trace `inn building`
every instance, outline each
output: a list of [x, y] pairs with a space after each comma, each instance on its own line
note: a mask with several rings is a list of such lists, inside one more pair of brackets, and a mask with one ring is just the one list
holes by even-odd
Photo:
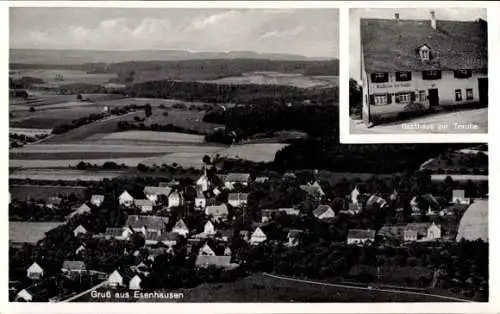
[[487, 41], [487, 22], [481, 19], [474, 21], [458, 21], [436, 20], [435, 12], [431, 10], [429, 20], [402, 20], [397, 12], [394, 19], [360, 19], [361, 41], [361, 75], [363, 90], [363, 121], [368, 124], [383, 118], [396, 117], [405, 112], [435, 110], [449, 106], [474, 105], [474, 104], [486, 106], [488, 101], [487, 56], [488, 52]]

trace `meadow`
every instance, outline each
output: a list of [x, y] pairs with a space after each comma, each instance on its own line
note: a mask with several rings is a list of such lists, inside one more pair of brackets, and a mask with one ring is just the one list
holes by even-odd
[[[30, 77], [42, 79], [44, 83], [53, 86], [77, 83], [104, 85], [112, 79], [117, 78], [117, 75], [113, 73], [87, 73], [86, 71], [63, 69], [17, 69], [11, 71], [9, 76], [15, 79], [19, 79], [23, 77]], [[59, 77], [63, 79], [58, 79]]]
[[45, 200], [49, 197], [53, 196], [74, 194], [81, 197], [84, 193], [87, 187], [75, 186], [46, 186], [11, 184], [9, 186], [9, 191], [12, 200], [41, 199]]
[[31, 169], [10, 169], [9, 179], [20, 179], [24, 180], [27, 179], [45, 181], [55, 181], [59, 180], [68, 181], [99, 181], [105, 179], [111, 179], [122, 175], [125, 171], [92, 171], [68, 169], [46, 169], [35, 168]]
[[338, 76], [305, 76], [301, 74], [296, 74], [273, 72], [254, 72], [250, 73], [245, 73], [241, 76], [236, 76], [226, 77], [214, 80], [199, 81], [206, 83], [214, 83], [222, 85], [248, 84], [269, 85], [286, 85], [300, 88], [327, 87], [331, 87], [338, 86]]
[[9, 221], [9, 241], [16, 243], [30, 243], [34, 244], [45, 237], [45, 233], [55, 228], [64, 223], [65, 222], [17, 222]]

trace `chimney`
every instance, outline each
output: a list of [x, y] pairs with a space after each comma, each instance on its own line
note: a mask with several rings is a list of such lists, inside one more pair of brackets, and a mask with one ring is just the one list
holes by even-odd
[[395, 13], [394, 17], [395, 15], [395, 20], [398, 21], [399, 21], [399, 13]]
[[435, 11], [433, 10], [430, 11], [431, 17], [431, 26], [435, 31], [436, 29], [436, 22]]

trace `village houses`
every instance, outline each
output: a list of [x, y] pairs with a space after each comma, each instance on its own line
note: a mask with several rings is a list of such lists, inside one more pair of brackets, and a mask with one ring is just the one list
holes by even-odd
[[318, 219], [330, 219], [335, 217], [335, 213], [331, 207], [331, 206], [323, 204], [321, 205], [320, 205], [313, 211], [313, 215]]
[[407, 224], [404, 230], [404, 241], [433, 241], [441, 238], [441, 227], [437, 225], [433, 222], [432, 223], [428, 222], [422, 223], [411, 223]]
[[229, 193], [228, 198], [228, 202], [231, 206], [235, 207], [239, 207], [243, 206], [247, 204], [248, 194], [249, 193]]
[[363, 96], [362, 116], [365, 123], [370, 124], [378, 118], [397, 116], [401, 112], [411, 110], [425, 110], [445, 106], [457, 106], [478, 103], [486, 105], [488, 96], [487, 61], [488, 50], [487, 35], [487, 24], [485, 20], [464, 21], [438, 20], [434, 11], [430, 11], [429, 18], [425, 20], [412, 20], [402, 19], [397, 12], [393, 19], [360, 19], [361, 41], [361, 73]]
[[62, 198], [55, 196], [53, 196], [48, 198], [46, 203], [46, 207], [52, 209], [59, 208], [62, 202]]
[[147, 186], [143, 189], [143, 192], [146, 197], [149, 201], [153, 202], [154, 205], [160, 205], [159, 202], [162, 196], [166, 200], [171, 191], [171, 188], [167, 186], [168, 187]]
[[228, 173], [225, 177], [224, 182], [224, 186], [229, 190], [234, 190], [235, 186], [239, 184], [239, 185], [244, 186], [248, 186], [248, 185], [250, 178], [250, 174], [248, 173]]
[[84, 235], [87, 234], [87, 230], [82, 225], [78, 225], [73, 231], [74, 236], [77, 237], [80, 235]]
[[44, 270], [43, 269], [38, 263], [34, 262], [27, 270], [27, 278], [31, 279], [32, 280], [38, 280], [42, 278], [44, 274]]
[[471, 202], [470, 198], [466, 198], [465, 196], [465, 192], [464, 190], [460, 190], [454, 189], [452, 192], [452, 196], [451, 203], [467, 205], [471, 203]]
[[172, 232], [176, 233], [183, 236], [187, 236], [189, 234], [189, 230], [186, 224], [183, 219], [179, 219], [176, 223], [172, 230]]
[[374, 242], [375, 240], [375, 230], [367, 229], [366, 230], [362, 229], [349, 229], [348, 233], [347, 244], [349, 245], [354, 244], [359, 245], [370, 244]]
[[173, 190], [168, 196], [168, 208], [177, 207], [181, 206], [183, 203], [183, 196], [181, 191], [177, 190]]
[[124, 191], [119, 197], [119, 204], [126, 207], [129, 207], [133, 205], [134, 198], [126, 191]]
[[91, 196], [90, 203], [96, 207], [100, 207], [104, 200], [104, 195], [100, 195], [96, 194]]
[[122, 276], [118, 270], [115, 270], [114, 272], [110, 274], [107, 280], [107, 284], [112, 287], [116, 287], [123, 286], [123, 278]]
[[210, 217], [212, 217], [214, 221], [221, 221], [226, 219], [228, 215], [229, 214], [228, 209], [226, 204], [222, 204], [218, 205], [211, 205], [206, 207], [205, 210], [205, 214]]
[[150, 212], [153, 210], [153, 206], [154, 202], [148, 199], [134, 199], [134, 206], [139, 209], [140, 209], [142, 213], [145, 213]]
[[260, 227], [257, 227], [251, 235], [249, 242], [253, 245], [257, 245], [267, 240], [267, 236], [266, 235]]
[[196, 181], [196, 185], [199, 191], [204, 192], [205, 192], [209, 191], [211, 184], [207, 174], [206, 167], [204, 167], [202, 176]]
[[64, 261], [61, 269], [62, 273], [67, 274], [65, 275], [80, 274], [86, 271], [85, 263], [82, 261]]
[[91, 208], [85, 203], [84, 203], [80, 206], [70, 214], [69, 214], [67, 218], [69, 219], [77, 215], [82, 215], [86, 213], [90, 213], [91, 212]]

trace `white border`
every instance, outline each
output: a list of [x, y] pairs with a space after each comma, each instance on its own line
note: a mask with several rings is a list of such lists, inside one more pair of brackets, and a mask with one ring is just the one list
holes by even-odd
[[[164, 313], [313, 313], [442, 313], [491, 313], [500, 312], [497, 281], [499, 277], [498, 262], [498, 251], [490, 248], [490, 302], [486, 303], [267, 303], [263, 304], [253, 303], [201, 303], [179, 304], [168, 303], [164, 304], [144, 303], [37, 303], [9, 303], [6, 289], [8, 280], [8, 254], [1, 254], [4, 271], [0, 272], [0, 280], [4, 282], [0, 313], [135, 313], [153, 312]], [[465, 7], [479, 6], [488, 8], [490, 71], [489, 69], [490, 92], [498, 81], [498, 75], [492, 70], [498, 66], [495, 56], [499, 55], [498, 43], [494, 38], [500, 39], [499, 33], [500, 3], [468, 2], [455, 3], [451, 2], [329, 2], [286, 2], [282, 1], [266, 2], [214, 2], [210, 1], [166, 2], [133, 1], [113, 2], [90, 1], [68, 2], [59, 1], [20, 2], [0, 2], [0, 32], [4, 41], [0, 56], [5, 61], [1, 63], [2, 69], [1, 86], [7, 86], [9, 36], [8, 27], [8, 7], [16, 6], [65, 7], [127, 7], [131, 8], [158, 7], [202, 7], [225, 8], [249, 7], [254, 8], [340, 8], [339, 18], [342, 28], [340, 32], [340, 100], [343, 105], [348, 97], [348, 41], [348, 32], [343, 30], [348, 26], [348, 7], [419, 7], [442, 6]], [[432, 142], [470, 142], [474, 139], [464, 135], [440, 137], [436, 135], [425, 135], [420, 139], [413, 136], [413, 139], [429, 141], [432, 136]], [[1, 246], [4, 253], [8, 252], [8, 212], [4, 210]], [[495, 142], [490, 142], [490, 169], [498, 168], [491, 156], [499, 154]], [[4, 163], [8, 164], [7, 150], [8, 144], [7, 131], [3, 130], [1, 143], [4, 150]], [[495, 105], [498, 96], [490, 94], [490, 118], [498, 111]], [[8, 104], [7, 88], [1, 88], [0, 96], [4, 104]], [[4, 187], [8, 187], [8, 167], [2, 167], [3, 174]], [[493, 210], [489, 213], [490, 221], [499, 221], [499, 213]], [[496, 191], [497, 184], [495, 176], [490, 177], [490, 190]], [[8, 113], [1, 115], [3, 128], [8, 128]], [[490, 244], [497, 243], [496, 233], [493, 227], [490, 236]], [[489, 128], [491, 136], [498, 130], [492, 119]], [[391, 142], [398, 140], [405, 143], [410, 139], [391, 136]], [[5, 188], [0, 191], [1, 200], [9, 199]], [[496, 204], [496, 192], [490, 196], [492, 204]], [[480, 141], [487, 141], [489, 137], [482, 137]], [[341, 114], [347, 106], [341, 105]], [[345, 122], [340, 120], [341, 130]], [[8, 106], [3, 106], [4, 110], [8, 111]]]
[[[340, 122], [340, 139], [341, 143], [350, 143], [354, 144], [367, 143], [439, 143], [443, 142], [450, 143], [483, 143], [488, 142], [488, 133], [464, 134], [385, 134], [381, 133], [375, 134], [351, 134], [350, 129], [348, 87], [349, 75], [349, 41], [341, 38], [340, 45], [341, 75], [340, 79], [341, 83], [341, 88], [346, 94], [344, 99], [341, 92], [340, 101], [340, 112], [339, 116]], [[496, 54], [499, 50], [499, 41], [494, 39], [500, 39], [497, 27], [500, 7], [500, 3], [493, 1], [489, 2], [479, 1], [411, 1], [407, 2], [395, 1], [376, 1], [372, 2], [361, 1], [348, 3], [350, 8], [396, 8], [400, 7], [409, 8], [447, 8], [487, 8], [489, 65], [488, 71], [489, 83], [489, 102], [491, 105], [488, 109], [488, 130], [490, 131], [493, 126], [494, 120], [489, 118], [493, 116], [493, 112], [496, 112], [495, 104], [498, 97], [492, 93], [495, 82], [498, 82], [498, 75], [494, 69], [497, 69], [500, 64], [499, 60], [495, 58]], [[349, 26], [348, 20], [343, 26], [345, 31], [340, 32], [348, 34]], [[357, 59], [351, 62], [359, 62]], [[342, 72], [343, 69], [348, 72]]]

